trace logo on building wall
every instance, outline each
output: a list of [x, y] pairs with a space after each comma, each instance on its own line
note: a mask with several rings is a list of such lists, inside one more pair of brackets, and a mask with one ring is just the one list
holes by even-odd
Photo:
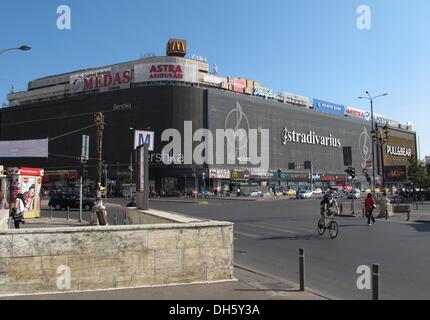
[[282, 143], [285, 145], [290, 142], [296, 143], [318, 145], [330, 147], [341, 148], [342, 142], [340, 138], [336, 138], [331, 134], [328, 136], [324, 136], [318, 135], [313, 131], [309, 131], [305, 133], [300, 133], [295, 130], [291, 131], [285, 127], [281, 134]]
[[367, 166], [368, 161], [371, 160], [371, 156], [372, 140], [368, 132], [366, 127], [364, 127], [364, 131], [360, 134], [359, 141], [359, 150], [363, 161], [361, 163], [362, 168], [365, 169]]
[[170, 39], [167, 45], [166, 54], [168, 56], [174, 56], [185, 57], [187, 52], [187, 42], [186, 40], [178, 39]]

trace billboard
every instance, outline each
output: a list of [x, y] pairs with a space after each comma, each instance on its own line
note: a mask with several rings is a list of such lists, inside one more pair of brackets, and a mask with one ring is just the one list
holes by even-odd
[[229, 84], [231, 85], [232, 91], [239, 93], [244, 93], [246, 85], [246, 81], [245, 79], [235, 78], [229, 78]]
[[36, 218], [40, 217], [41, 204], [40, 197], [40, 193], [42, 182], [42, 178], [44, 175], [44, 170], [39, 168], [18, 168], [16, 167], [12, 168], [8, 168], [8, 170], [12, 176], [12, 202], [15, 201], [18, 194], [23, 193], [25, 210], [24, 217], [25, 219]]
[[386, 182], [395, 182], [406, 181], [407, 179], [407, 167], [405, 166], [388, 166], [384, 168], [384, 177]]
[[387, 130], [387, 139], [386, 143], [382, 147], [382, 151], [384, 168], [388, 167], [397, 166], [404, 166], [409, 167], [412, 159], [417, 159], [416, 138], [415, 133], [411, 132], [406, 132], [389, 128]]
[[284, 95], [284, 103], [292, 104], [294, 105], [303, 106], [308, 108], [312, 107], [312, 103], [310, 99], [307, 97], [294, 94], [295, 93], [284, 92], [283, 97]]
[[150, 63], [135, 65], [134, 70], [134, 82], [147, 82], [170, 81], [179, 81], [186, 82], [197, 83], [197, 77], [198, 71], [196, 65], [191, 65], [179, 63], [174, 63], [169, 62], [165, 63]]
[[346, 106], [345, 116], [349, 117], [356, 118], [369, 121], [371, 119], [366, 119], [366, 111], [348, 106], [347, 108]]
[[6, 141], [0, 141], [0, 158], [48, 158], [48, 139], [39, 139], [37, 140], [28, 140]]
[[92, 91], [93, 90], [108, 91], [112, 89], [120, 89], [129, 88], [132, 81], [132, 73], [131, 69], [122, 67], [107, 67], [109, 68], [98, 69], [80, 73], [76, 74], [70, 76], [70, 82], [69, 87], [71, 92], [75, 93], [80, 92]]
[[313, 101], [313, 108], [317, 111], [331, 114], [339, 116], [344, 116], [345, 114], [345, 106], [321, 100], [315, 99]]

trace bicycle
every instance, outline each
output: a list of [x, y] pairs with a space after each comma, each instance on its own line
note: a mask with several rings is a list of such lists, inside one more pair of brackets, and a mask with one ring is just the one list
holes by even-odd
[[333, 216], [334, 216], [334, 212], [328, 211], [330, 212], [326, 215], [330, 217], [330, 219], [328, 223], [326, 223], [328, 218], [324, 217], [321, 217], [318, 222], [318, 225], [317, 229], [320, 236], [324, 235], [326, 230], [327, 230], [328, 228], [331, 239], [335, 239], [338, 235], [338, 225], [336, 221]]

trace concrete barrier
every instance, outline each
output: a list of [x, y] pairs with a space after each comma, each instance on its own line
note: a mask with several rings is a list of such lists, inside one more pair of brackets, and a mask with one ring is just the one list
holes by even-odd
[[9, 214], [9, 210], [0, 210], [0, 231], [9, 229], [8, 228], [8, 222]]
[[[228, 222], [205, 221], [164, 213], [160, 219], [169, 219], [172, 223], [148, 225], [107, 226], [46, 229], [25, 229], [0, 231], [0, 295], [20, 294], [118, 288], [201, 282], [226, 281], [233, 279], [233, 224]], [[152, 211], [151, 215], [158, 215]]]

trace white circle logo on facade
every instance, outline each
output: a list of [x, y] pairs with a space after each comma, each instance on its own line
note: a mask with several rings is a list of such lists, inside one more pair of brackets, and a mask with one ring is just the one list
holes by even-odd
[[[239, 102], [237, 101], [235, 109], [231, 110], [228, 114], [226, 118], [225, 125], [225, 130], [227, 135], [227, 140], [230, 146], [236, 149], [236, 141], [240, 150], [248, 146], [248, 140], [247, 135], [249, 132], [249, 122]], [[227, 133], [232, 131], [234, 134], [229, 134]]]
[[360, 154], [363, 160], [361, 164], [361, 165], [363, 169], [367, 167], [367, 163], [371, 158], [372, 154], [371, 153], [372, 144], [372, 140], [368, 132], [367, 131], [366, 127], [364, 127], [364, 131], [360, 134], [359, 141], [359, 148]]

